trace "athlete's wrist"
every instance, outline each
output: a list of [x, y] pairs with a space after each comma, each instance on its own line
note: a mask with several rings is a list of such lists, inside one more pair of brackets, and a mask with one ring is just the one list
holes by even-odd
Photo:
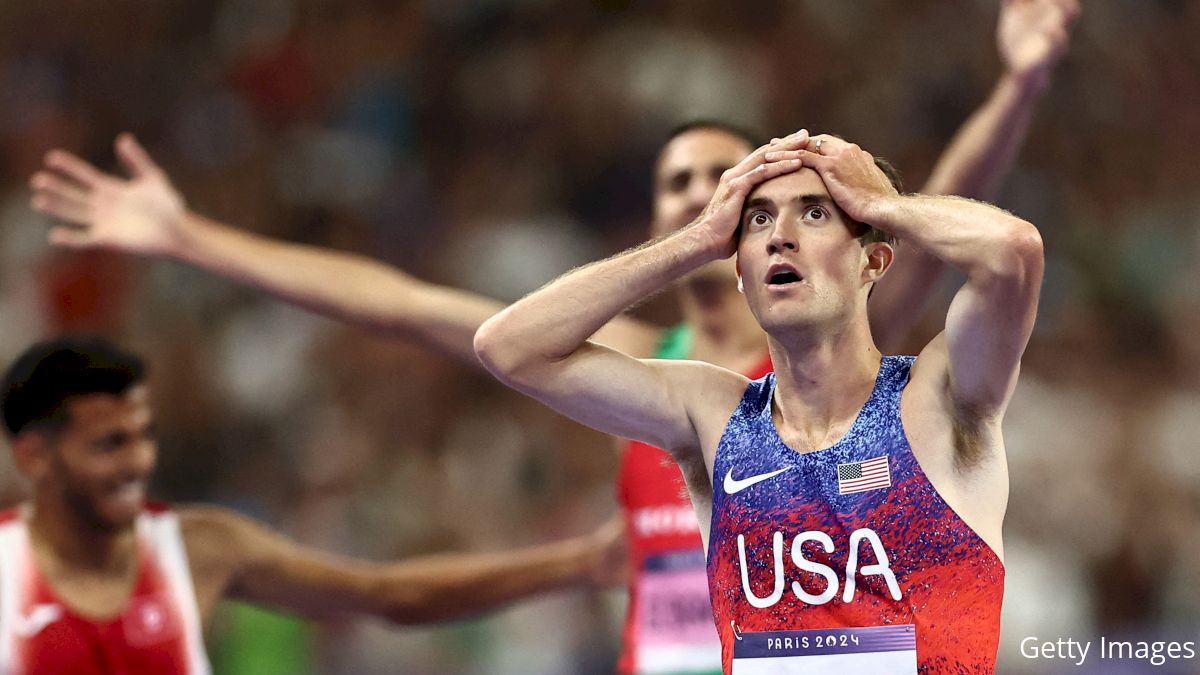
[[1039, 97], [1048, 89], [1052, 67], [1048, 65], [1037, 65], [1020, 70], [1007, 69], [1000, 79], [998, 88], [1001, 92], [1007, 89], [1017, 94], [1020, 98]]
[[164, 238], [162, 255], [178, 261], [203, 267], [216, 247], [215, 239], [218, 238], [220, 225], [214, 221], [194, 211], [188, 210], [170, 223], [164, 224]]
[[893, 234], [898, 234], [892, 230], [894, 224], [898, 221], [905, 202], [909, 198], [898, 194], [879, 194], [865, 197], [858, 209], [858, 213], [852, 215], [859, 221]]
[[703, 214], [674, 236], [681, 239], [687, 253], [688, 272], [712, 262], [730, 257], [736, 249], [736, 242], [724, 229], [716, 216]]
[[542, 567], [545, 571], [543, 575], [548, 585], [570, 588], [583, 588], [597, 585], [597, 567], [600, 555], [597, 547], [589, 536], [580, 536], [547, 544], [541, 549]]

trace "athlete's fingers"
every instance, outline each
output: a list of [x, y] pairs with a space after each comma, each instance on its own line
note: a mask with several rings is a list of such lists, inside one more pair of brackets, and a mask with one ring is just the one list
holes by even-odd
[[123, 165], [133, 177], [140, 177], [161, 173], [161, 169], [131, 133], [123, 133], [116, 138], [115, 147], [116, 153]]
[[75, 199], [61, 195], [47, 192], [36, 192], [31, 196], [30, 203], [32, 208], [39, 212], [53, 217], [67, 220], [77, 223], [89, 223], [92, 211], [90, 203], [86, 200]]
[[108, 181], [108, 177], [89, 163], [73, 154], [62, 150], [52, 150], [46, 155], [45, 162], [47, 166], [64, 174], [85, 187], [92, 188]]
[[55, 173], [48, 171], [37, 171], [30, 180], [30, 186], [34, 191], [48, 193], [75, 201], [86, 201], [89, 192], [79, 185]]
[[802, 129], [782, 139], [775, 139], [771, 142], [756, 149], [732, 168], [726, 172], [726, 177], [730, 181], [744, 175], [753, 170], [764, 162], [764, 158], [767, 152], [803, 148], [810, 134], [806, 129]]
[[773, 162], [784, 161], [794, 159], [802, 159], [801, 153], [806, 152], [802, 150], [797, 150], [779, 150], [766, 153], [765, 158], [766, 162]]
[[48, 240], [52, 245], [68, 248], [83, 248], [91, 246], [95, 243], [91, 231], [86, 229], [64, 226], [56, 226], [49, 231]]
[[736, 191], [744, 195], [761, 183], [779, 176], [797, 171], [803, 166], [802, 161], [798, 159], [788, 160], [761, 164], [754, 169], [730, 183], [731, 187]]
[[770, 144], [757, 148], [732, 167], [724, 172], [722, 177], [727, 182], [731, 182], [737, 178], [740, 177], [753, 170], [763, 162], [762, 158]]
[[831, 154], [836, 151], [843, 150], [850, 145], [845, 140], [832, 135], [823, 134], [809, 138], [806, 144], [805, 149], [822, 155]]
[[786, 149], [792, 149], [802, 147], [806, 144], [810, 136], [809, 131], [805, 129], [801, 129], [788, 136], [774, 141], [767, 146], [767, 151]]
[[832, 157], [825, 156], [809, 150], [800, 150], [798, 159], [805, 166], [818, 171], [825, 171], [832, 167], [834, 160]]
[[31, 199], [31, 206], [38, 212], [73, 223], [82, 224], [89, 224], [91, 210], [86, 202], [71, 200], [48, 192], [36, 192]]

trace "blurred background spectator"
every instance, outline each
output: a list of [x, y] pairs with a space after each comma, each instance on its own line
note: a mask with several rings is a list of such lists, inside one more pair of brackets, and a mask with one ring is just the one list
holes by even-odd
[[[717, 117], [777, 134], [800, 128], [839, 133], [894, 161], [915, 186], [998, 74], [994, 2], [769, 0], [746, 3], [686, 0], [564, 2], [555, 0], [168, 0], [101, 3], [53, 0], [0, 5], [0, 357], [6, 362], [38, 336], [66, 330], [102, 331], [149, 356], [163, 437], [157, 497], [225, 503], [328, 550], [380, 559], [442, 551], [502, 549], [583, 532], [612, 512], [613, 445], [457, 364], [301, 313], [185, 267], [49, 249], [45, 222], [28, 210], [26, 182], [47, 149], [60, 145], [111, 167], [111, 140], [123, 129], [139, 134], [198, 210], [273, 236], [367, 253], [433, 280], [512, 300], [570, 267], [637, 243], [647, 235], [652, 160], [666, 130], [693, 117]], [[1200, 162], [1200, 3], [1183, 0], [1090, 1], [1000, 204], [1041, 226], [1049, 257], [1041, 316], [1007, 425], [1012, 488], [1006, 535], [1008, 580], [1000, 672], [1058, 672], [1019, 656], [1021, 638], [1195, 639], [1200, 632], [1200, 339]], [[435, 628], [395, 630], [369, 622], [312, 627], [233, 607], [214, 626], [213, 658], [224, 673], [609, 673], [614, 663], [621, 598], [617, 595], [558, 594], [482, 620]], [[19, 499], [23, 489], [8, 466], [0, 486], [6, 504]], [[673, 321], [668, 302], [640, 310], [655, 322]], [[945, 304], [927, 316], [926, 331], [936, 330]]]

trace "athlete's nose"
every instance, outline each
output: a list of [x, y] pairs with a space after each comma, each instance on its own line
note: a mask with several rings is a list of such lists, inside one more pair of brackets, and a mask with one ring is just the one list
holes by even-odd
[[125, 467], [129, 473], [141, 477], [150, 475], [154, 470], [157, 459], [157, 442], [151, 439], [139, 439], [128, 450]]
[[772, 255], [785, 251], [794, 251], [798, 250], [798, 243], [791, 228], [779, 219], [776, 223], [773, 229], [772, 234], [768, 242], [768, 254]]

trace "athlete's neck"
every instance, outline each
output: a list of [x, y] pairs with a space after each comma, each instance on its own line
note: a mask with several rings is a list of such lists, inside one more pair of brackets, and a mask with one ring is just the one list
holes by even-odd
[[102, 530], [84, 521], [60, 503], [50, 503], [52, 499], [35, 497], [30, 506], [28, 525], [31, 541], [35, 549], [51, 556], [55, 562], [76, 569], [85, 569], [92, 572], [125, 574], [136, 559], [136, 534], [132, 526], [118, 530]]
[[845, 326], [836, 332], [825, 331], [795, 332], [782, 339], [773, 336], [769, 338], [770, 350], [776, 378], [773, 414], [782, 437], [794, 448], [803, 451], [825, 448], [839, 440], [849, 428], [872, 391], [882, 358], [870, 335], [865, 319]]
[[695, 333], [690, 357], [740, 372], [750, 369], [764, 358], [767, 348], [767, 339], [733, 280], [708, 278], [687, 281], [679, 289], [681, 306], [685, 324]]

